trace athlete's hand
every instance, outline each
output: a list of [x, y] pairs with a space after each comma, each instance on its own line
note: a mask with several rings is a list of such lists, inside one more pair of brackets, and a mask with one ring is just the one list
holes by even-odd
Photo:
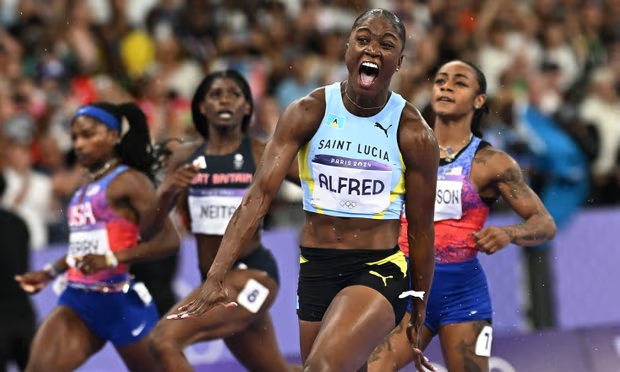
[[19, 283], [23, 290], [30, 294], [34, 294], [38, 292], [44, 288], [53, 278], [44, 270], [38, 271], [30, 272], [20, 275], [15, 276], [15, 280]]
[[419, 334], [420, 326], [413, 323], [409, 322], [406, 332], [407, 332], [407, 336], [412, 347], [414, 355], [413, 361], [416, 369], [419, 372], [427, 372], [427, 370], [433, 371], [437, 371], [437, 369], [431, 365], [428, 359], [424, 356], [422, 351], [419, 347], [420, 342], [419, 338]]
[[190, 164], [183, 164], [172, 172], [167, 175], [163, 182], [162, 186], [167, 190], [177, 193], [183, 190], [189, 186], [194, 178], [198, 173], [200, 169], [198, 165]]
[[228, 293], [222, 281], [207, 279], [203, 284], [200, 291], [195, 299], [187, 304], [179, 307], [177, 313], [169, 315], [166, 319], [183, 319], [197, 317], [205, 313], [218, 306], [223, 306], [227, 308], [232, 308], [237, 306], [237, 303], [233, 302], [228, 299]]
[[480, 251], [490, 255], [498, 251], [511, 243], [511, 237], [507, 229], [500, 227], [492, 227], [487, 227], [478, 232], [470, 234], [473, 237], [476, 244], [476, 248]]
[[88, 254], [81, 257], [76, 257], [76, 265], [79, 270], [86, 275], [91, 275], [103, 270], [109, 269], [111, 267], [105, 255]]

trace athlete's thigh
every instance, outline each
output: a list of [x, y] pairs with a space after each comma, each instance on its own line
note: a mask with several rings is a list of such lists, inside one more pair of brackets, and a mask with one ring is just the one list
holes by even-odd
[[[377, 345], [385, 338], [394, 327], [395, 321], [394, 309], [390, 303], [381, 293], [369, 287], [360, 285], [348, 286], [340, 291], [332, 301], [323, 319], [322, 324], [305, 365], [321, 370], [356, 371], [365, 366], [368, 358]], [[342, 345], [346, 345], [344, 351]]]
[[[368, 363], [368, 372], [380, 372], [399, 371], [413, 361], [414, 353], [411, 345], [408, 340], [406, 330], [411, 315], [407, 313], [401, 322], [375, 349], [369, 358]], [[420, 332], [420, 347], [423, 351], [429, 345], [434, 335], [426, 326], [423, 326]]]
[[302, 363], [305, 363], [312, 349], [312, 347], [319, 332], [322, 324], [322, 322], [313, 321], [309, 321], [299, 320], [300, 344], [300, 351]]
[[57, 306], [48, 316], [41, 325], [33, 341], [28, 366], [26, 372], [54, 371], [58, 372], [73, 371], [87, 360], [92, 355], [97, 352], [105, 345], [105, 341], [94, 333], [74, 310], [65, 306]]
[[439, 328], [439, 337], [446, 367], [451, 372], [488, 372], [489, 369], [488, 362], [492, 339], [491, 327], [489, 322], [485, 320], [468, 322], [444, 325]]
[[177, 312], [180, 306], [194, 300], [198, 295], [200, 288], [195, 289], [189, 296], [182, 300], [169, 311], [158, 323], [151, 335], [151, 339], [155, 342], [171, 342], [178, 346], [183, 347], [197, 342], [225, 338], [243, 330], [272, 305], [278, 291], [277, 283], [263, 272], [255, 270], [233, 270], [227, 276], [225, 282], [230, 300], [237, 302], [239, 306], [232, 308], [217, 307], [198, 317], [180, 320], [167, 320], [166, 316]]
[[257, 372], [286, 372], [290, 370], [279, 349], [271, 317], [268, 312], [264, 312], [243, 330], [225, 339], [225, 343], [229, 349], [237, 359], [248, 371]]
[[149, 346], [148, 337], [143, 337], [143, 338], [131, 344], [122, 346], [116, 346], [116, 350], [130, 372], [156, 372], [161, 370], [160, 366], [155, 357], [152, 353]]

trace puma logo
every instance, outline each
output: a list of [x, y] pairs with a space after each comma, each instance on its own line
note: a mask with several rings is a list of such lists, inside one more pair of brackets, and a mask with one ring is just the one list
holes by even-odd
[[375, 271], [371, 271], [373, 270], [369, 271], [369, 274], [379, 277], [383, 282], [385, 287], [386, 286], [387, 288], [387, 279], [393, 279], [393, 276], [383, 276]]
[[380, 129], [385, 133], [387, 139], [388, 135], [388, 131], [390, 127], [391, 128], [392, 125], [390, 125], [386, 128], [383, 127], [381, 123], [377, 122], [376, 122], [374, 126]]

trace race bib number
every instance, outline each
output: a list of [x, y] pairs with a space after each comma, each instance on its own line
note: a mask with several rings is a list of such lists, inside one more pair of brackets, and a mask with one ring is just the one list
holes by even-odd
[[449, 176], [439, 176], [437, 183], [437, 187], [435, 205], [434, 221], [448, 220], [453, 219], [457, 220], [462, 218], [462, 189], [463, 183], [461, 177]]
[[132, 288], [146, 306], [150, 305], [153, 299], [152, 296], [147, 288], [143, 283], [139, 282], [133, 284]]
[[390, 165], [371, 160], [359, 160], [333, 156], [317, 155], [312, 162], [314, 189], [312, 197], [312, 205], [317, 208], [338, 211], [353, 214], [376, 214], [384, 211], [390, 206], [390, 194], [392, 178], [392, 169]]
[[70, 266], [75, 267], [75, 257], [82, 257], [89, 254], [102, 255], [111, 250], [107, 231], [104, 227], [99, 229], [76, 231], [71, 231], [69, 238], [69, 247], [67, 259], [67, 262]]
[[235, 211], [241, 203], [245, 189], [222, 189], [218, 190], [198, 190], [202, 194], [190, 195], [188, 198], [192, 232], [197, 234], [216, 235], [223, 235]]
[[254, 279], [249, 279], [243, 289], [239, 294], [236, 302], [248, 310], [252, 313], [257, 313], [260, 309], [270, 293], [269, 289]]
[[476, 355], [484, 357], [491, 357], [491, 351], [493, 336], [493, 330], [491, 326], [485, 326], [481, 331], [477, 339], [476, 344], [475, 351]]

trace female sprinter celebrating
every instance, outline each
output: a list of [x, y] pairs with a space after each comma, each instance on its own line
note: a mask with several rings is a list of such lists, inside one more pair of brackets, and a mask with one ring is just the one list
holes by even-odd
[[[301, 352], [305, 371], [357, 371], [364, 367], [372, 351], [404, 317], [407, 300], [399, 297], [409, 288], [406, 259], [397, 245], [400, 228], [400, 216], [405, 199], [410, 220], [408, 234], [411, 245], [411, 281], [415, 290], [428, 292], [434, 271], [433, 238], [433, 214], [439, 152], [434, 135], [417, 110], [389, 88], [392, 77], [401, 65], [406, 37], [405, 25], [392, 13], [382, 9], [371, 9], [360, 15], [354, 23], [348, 41], [345, 60], [349, 73], [347, 80], [318, 89], [289, 105], [280, 118], [273, 138], [267, 146], [252, 183], [226, 229], [219, 252], [196, 299], [180, 310], [173, 318], [193, 318], [207, 311], [225, 316], [227, 309], [220, 305], [244, 299], [227, 290], [227, 279], [234, 264], [253, 235], [298, 152], [300, 173], [304, 195], [303, 205], [306, 220], [301, 235], [301, 261], [298, 288], [298, 312], [301, 341]], [[425, 300], [417, 300], [416, 310], [409, 320], [409, 337], [417, 348], [417, 333], [424, 321], [426, 305]], [[427, 364], [417, 350], [416, 366], [420, 372]]]

